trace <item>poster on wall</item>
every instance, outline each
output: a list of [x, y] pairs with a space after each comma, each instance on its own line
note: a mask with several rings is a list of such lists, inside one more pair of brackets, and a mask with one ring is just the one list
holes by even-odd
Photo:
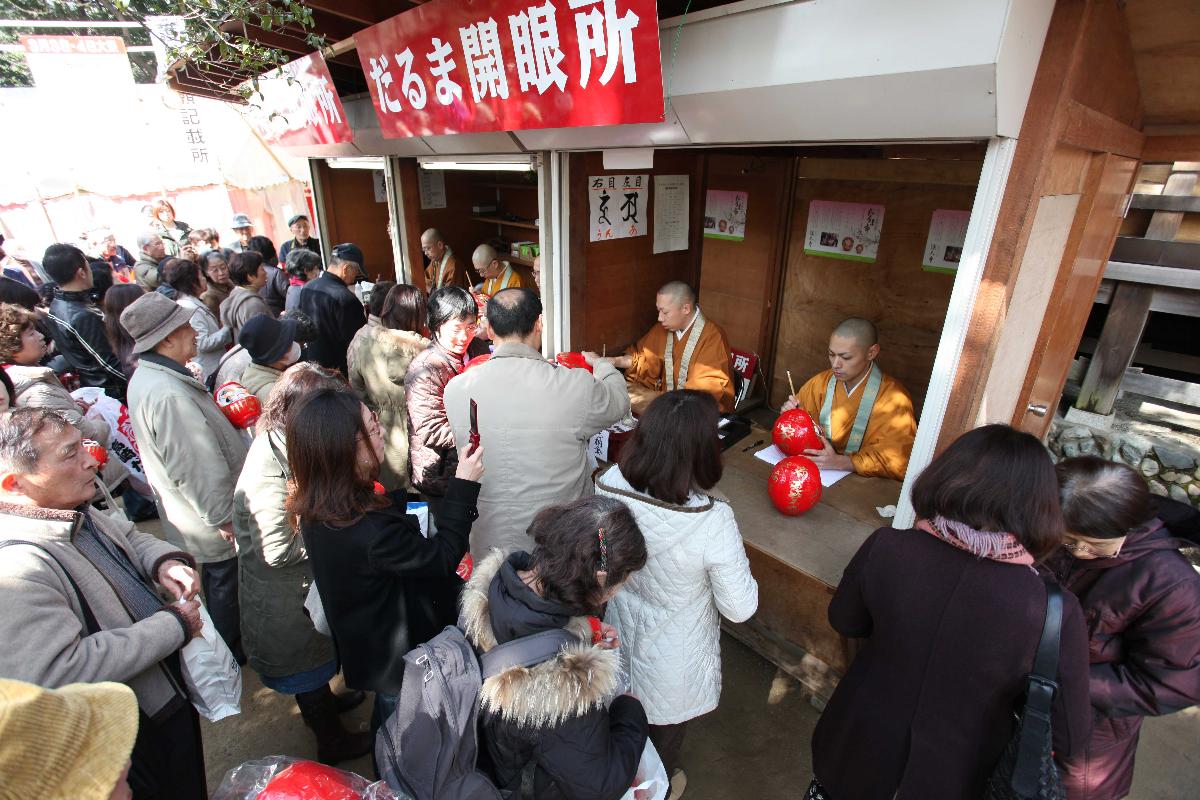
[[970, 211], [938, 209], [933, 212], [928, 238], [923, 255], [922, 266], [924, 270], [952, 274], [956, 273], [960, 261], [970, 216]]
[[689, 175], [655, 175], [654, 180], [654, 233], [653, 254], [684, 250], [688, 248], [689, 226]]
[[706, 197], [703, 235], [707, 238], [712, 238], [743, 242], [745, 234], [748, 193], [744, 192], [716, 190], [707, 190]]
[[614, 175], [589, 176], [588, 180], [589, 192], [589, 242], [642, 236], [646, 235], [649, 176], [645, 174], [622, 174]]
[[374, 193], [374, 198], [376, 203], [387, 203], [386, 177], [384, 170], [372, 170], [372, 177]]
[[885, 209], [883, 205], [814, 200], [810, 202], [804, 249], [805, 254], [825, 257], [872, 263], [876, 261]]
[[447, 207], [447, 202], [444, 171], [435, 170], [418, 169], [420, 200], [420, 208], [424, 210], [431, 209], [442, 209]]

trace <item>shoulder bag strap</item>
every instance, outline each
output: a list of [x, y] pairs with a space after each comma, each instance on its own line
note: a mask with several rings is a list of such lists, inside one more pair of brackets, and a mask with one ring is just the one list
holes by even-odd
[[1036, 797], [1040, 781], [1042, 757], [1049, 750], [1052, 734], [1052, 700], [1059, 687], [1056, 682], [1060, 647], [1063, 606], [1062, 590], [1058, 584], [1047, 580], [1045, 584], [1047, 597], [1043, 630], [1036, 653], [1033, 670], [1029, 677], [1026, 700], [1021, 720], [1017, 762], [1013, 773], [1012, 786], [1024, 797]]
[[578, 640], [575, 636], [562, 629], [553, 629], [519, 638], [493, 648], [480, 657], [481, 674], [483, 681], [515, 666], [530, 667], [553, 658], [563, 647]]
[[85, 599], [78, 585], [71, 574], [53, 554], [45, 547], [36, 543], [22, 540], [6, 540], [0, 542], [0, 548], [17, 545], [23, 545], [35, 548], [43, 552], [56, 563], [65, 576], [75, 593], [83, 615], [88, 635], [99, 633], [101, 629], [89, 605]]

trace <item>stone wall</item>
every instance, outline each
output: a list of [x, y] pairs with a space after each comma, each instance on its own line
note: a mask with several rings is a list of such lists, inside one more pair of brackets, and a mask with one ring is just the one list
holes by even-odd
[[1052, 424], [1047, 441], [1050, 452], [1055, 461], [1064, 458], [1090, 455], [1126, 464], [1138, 470], [1146, 478], [1150, 493], [1189, 503], [1200, 509], [1200, 451], [1185, 444], [1172, 441], [1163, 441], [1134, 432], [1105, 431], [1056, 419]]

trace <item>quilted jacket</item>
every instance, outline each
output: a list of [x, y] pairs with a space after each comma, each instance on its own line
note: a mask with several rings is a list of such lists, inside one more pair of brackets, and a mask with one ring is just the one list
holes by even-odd
[[408, 423], [409, 469], [412, 486], [427, 496], [440, 497], [445, 495], [449, 481], [457, 467], [458, 457], [453, 433], [446, 411], [443, 394], [447, 383], [464, 369], [463, 358], [455, 355], [435, 340], [411, 361], [404, 378]]
[[616, 627], [629, 662], [631, 690], [643, 702], [650, 725], [666, 725], [684, 722], [715, 709], [721, 693], [720, 614], [734, 622], [746, 621], [757, 609], [758, 590], [731, 507], [725, 501], [694, 492], [683, 506], [664, 503], [633, 489], [615, 465], [597, 479], [595, 492], [625, 501], [645, 536], [648, 555], [646, 567], [634, 574], [607, 607], [606, 621]]

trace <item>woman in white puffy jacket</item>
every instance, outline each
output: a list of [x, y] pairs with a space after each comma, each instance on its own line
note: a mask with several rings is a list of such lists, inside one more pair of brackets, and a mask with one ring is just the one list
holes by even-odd
[[617, 628], [628, 662], [632, 693], [642, 701], [650, 724], [650, 735], [671, 777], [671, 800], [677, 800], [687, 783], [677, 761], [687, 722], [716, 708], [721, 691], [720, 614], [734, 622], [746, 621], [757, 609], [758, 591], [729, 502], [707, 494], [723, 474], [717, 431], [719, 409], [710, 394], [689, 389], [666, 392], [650, 404], [618, 464], [596, 478], [596, 493], [621, 499], [630, 507], [645, 537], [648, 554], [647, 566], [633, 575], [608, 606], [605, 620]]

